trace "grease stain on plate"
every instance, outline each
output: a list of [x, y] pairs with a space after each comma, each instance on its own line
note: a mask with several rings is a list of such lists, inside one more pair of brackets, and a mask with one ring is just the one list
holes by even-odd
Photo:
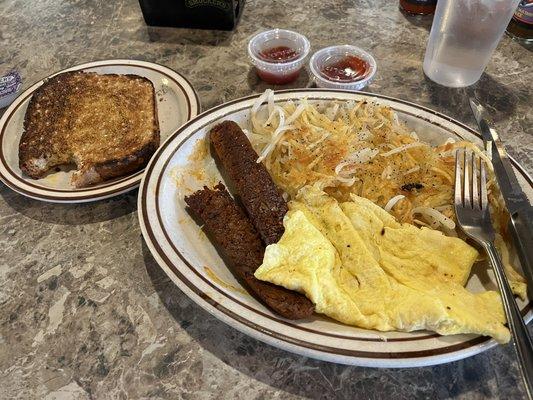
[[230, 290], [249, 296], [249, 293], [245, 290], [241, 288], [236, 287], [226, 282], [219, 278], [211, 268], [207, 266], [204, 266], [204, 270], [209, 278], [214, 282], [218, 284], [218, 285]]

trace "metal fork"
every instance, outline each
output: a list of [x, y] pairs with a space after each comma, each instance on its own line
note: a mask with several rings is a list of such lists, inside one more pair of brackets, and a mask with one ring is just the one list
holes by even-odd
[[458, 149], [456, 153], [455, 178], [455, 210], [458, 223], [467, 236], [474, 240], [486, 251], [495, 274], [505, 312], [519, 360], [519, 364], [526, 390], [529, 399], [533, 399], [533, 343], [519, 310], [504, 271], [504, 267], [494, 244], [495, 234], [489, 211], [487, 195], [487, 181], [485, 163], [473, 152]]

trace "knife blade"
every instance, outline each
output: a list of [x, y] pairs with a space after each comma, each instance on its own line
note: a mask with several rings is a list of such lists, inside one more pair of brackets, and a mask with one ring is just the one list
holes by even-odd
[[487, 113], [486, 109], [476, 100], [470, 97], [470, 104], [475, 118], [479, 126], [486, 149], [491, 159], [493, 166], [495, 175], [503, 198], [510, 214], [510, 218], [508, 226], [521, 262], [522, 268], [527, 280], [528, 286], [529, 297], [533, 299], [533, 209], [527, 197], [522, 190], [512, 167], [511, 161], [502, 144], [496, 131], [490, 127], [486, 119]]
[[485, 144], [489, 143], [493, 141], [493, 134], [490, 130], [490, 127], [487, 122], [485, 118], [487, 113], [485, 108], [474, 98], [469, 99], [471, 109], [478, 124], [480, 128], [482, 137]]
[[503, 197], [509, 212], [511, 215], [524, 207], [530, 207], [530, 204], [519, 183], [515, 174], [510, 160], [502, 144], [496, 131], [490, 127], [486, 119], [487, 112], [481, 104], [474, 99], [470, 99], [470, 104], [477, 122], [481, 131], [482, 137], [485, 145], [491, 149], [491, 155], [494, 171]]

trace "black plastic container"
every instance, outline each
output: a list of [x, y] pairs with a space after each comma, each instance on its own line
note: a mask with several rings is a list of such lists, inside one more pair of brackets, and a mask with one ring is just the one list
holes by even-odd
[[145, 21], [148, 25], [157, 26], [164, 26], [226, 30], [232, 30], [236, 27], [244, 6], [244, 0], [139, 0]]

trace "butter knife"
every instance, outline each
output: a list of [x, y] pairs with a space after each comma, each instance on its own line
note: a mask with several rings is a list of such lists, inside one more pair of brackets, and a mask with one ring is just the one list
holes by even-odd
[[502, 144], [496, 131], [490, 127], [486, 119], [487, 111], [476, 99], [470, 98], [470, 105], [481, 132], [485, 147], [491, 158], [496, 178], [498, 182], [502, 196], [511, 217], [509, 221], [508, 227], [514, 242], [528, 286], [529, 298], [533, 299], [533, 209], [527, 197], [522, 190], [514, 173], [511, 162]]

